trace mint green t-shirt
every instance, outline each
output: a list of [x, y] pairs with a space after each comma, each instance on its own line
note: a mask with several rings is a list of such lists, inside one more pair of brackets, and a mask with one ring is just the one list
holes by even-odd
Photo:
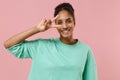
[[32, 65], [28, 80], [98, 80], [97, 77], [97, 72], [96, 65], [93, 53], [90, 47], [87, 45], [83, 43], [79, 40], [78, 40], [76, 44], [71, 45], [63, 43], [60, 39], [61, 38], [53, 38], [45, 39], [40, 38], [30, 41], [23, 41], [20, 43], [6, 49], [8, 50], [14, 55], [18, 58], [31, 58], [32, 60]]

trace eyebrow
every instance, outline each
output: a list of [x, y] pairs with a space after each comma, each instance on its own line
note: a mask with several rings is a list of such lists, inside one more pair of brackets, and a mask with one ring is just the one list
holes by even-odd
[[71, 20], [71, 18], [66, 19], [69, 20]]
[[[71, 18], [67, 18], [66, 20], [71, 20]], [[57, 21], [62, 21], [62, 19], [58, 19]]]

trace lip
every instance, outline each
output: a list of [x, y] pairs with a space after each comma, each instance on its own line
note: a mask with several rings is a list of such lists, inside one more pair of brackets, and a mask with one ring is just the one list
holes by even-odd
[[66, 31], [70, 31], [72, 29], [65, 29], [67, 30], [63, 29], [65, 30], [59, 30], [62, 32]]
[[65, 30], [61, 30], [61, 33], [66, 34], [68, 34], [69, 33], [71, 29], [67, 29]]

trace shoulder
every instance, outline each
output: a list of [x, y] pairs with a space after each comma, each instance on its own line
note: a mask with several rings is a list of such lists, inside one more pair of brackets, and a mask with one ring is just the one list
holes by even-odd
[[91, 50], [91, 49], [90, 45], [86, 44], [86, 43], [79, 40], [78, 39], [79, 43], [79, 46], [87, 50]]
[[34, 43], [45, 42], [49, 42], [53, 39], [49, 38], [45, 39], [46, 38], [38, 38], [36, 39], [28, 41], [26, 39], [25, 42], [30, 42]]
[[46, 45], [44, 44], [49, 45], [53, 43], [55, 39], [50, 37], [51, 38], [38, 38], [34, 40], [30, 41], [33, 43], [42, 45], [42, 44]]

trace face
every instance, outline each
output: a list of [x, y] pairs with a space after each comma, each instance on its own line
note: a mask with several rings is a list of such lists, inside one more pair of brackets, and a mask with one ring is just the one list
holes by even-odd
[[56, 24], [61, 26], [58, 28], [57, 29], [60, 35], [60, 37], [65, 37], [63, 38], [72, 37], [74, 28], [75, 27], [75, 23], [73, 17], [68, 11], [64, 10], [60, 11], [58, 14], [59, 16], [56, 20]]

